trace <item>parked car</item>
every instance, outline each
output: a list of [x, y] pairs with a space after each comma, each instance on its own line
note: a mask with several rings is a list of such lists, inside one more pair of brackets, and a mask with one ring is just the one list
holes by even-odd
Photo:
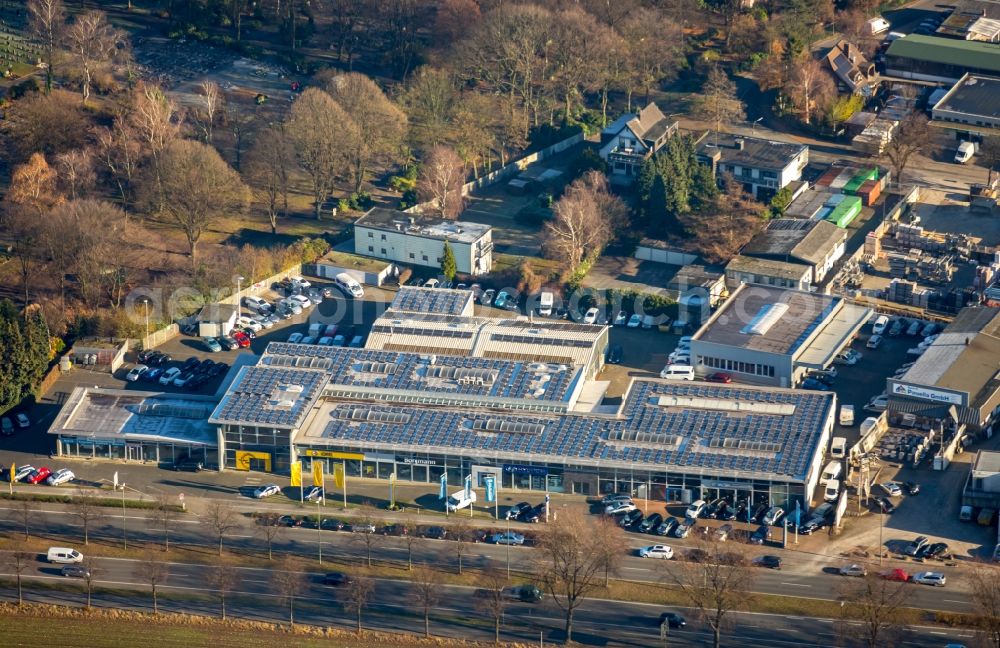
[[235, 339], [230, 336], [222, 336], [217, 338], [218, 341], [223, 348], [228, 351], [235, 350], [239, 348], [239, 343]]
[[655, 323], [655, 317], [650, 314], [646, 314], [642, 319], [641, 328], [646, 329], [652, 329]]
[[883, 411], [887, 408], [888, 400], [888, 395], [882, 394], [871, 399], [864, 408], [866, 410], [879, 412]]
[[767, 568], [772, 569], [780, 570], [781, 568], [782, 561], [780, 557], [772, 555], [764, 555], [754, 559], [754, 564]]
[[0, 433], [4, 436], [12, 436], [14, 433], [14, 424], [9, 417], [3, 416], [5, 417], [0, 418]]
[[32, 484], [38, 484], [43, 482], [53, 473], [48, 467], [41, 467], [36, 469], [23, 480], [26, 482]]
[[495, 289], [487, 289], [481, 294], [479, 302], [483, 305], [490, 305], [492, 302], [496, 293]]
[[696, 524], [696, 520], [687, 518], [682, 522], [680, 523], [674, 528], [673, 533], [674, 537], [681, 538], [685, 538], [690, 534], [691, 530]]
[[888, 495], [891, 497], [897, 497], [901, 495], [902, 491], [898, 483], [892, 482], [891, 481], [880, 484], [880, 488]]
[[926, 558], [934, 558], [946, 555], [950, 546], [946, 543], [934, 543], [925, 547], [922, 552], [922, 556]]
[[885, 497], [882, 497], [877, 500], [878, 504], [882, 513], [889, 514], [894, 513], [896, 508], [889, 499]]
[[177, 367], [170, 367], [164, 371], [159, 380], [159, 384], [165, 386], [170, 385], [182, 372], [181, 368]]
[[909, 496], [918, 495], [920, 492], [920, 485], [913, 481], [907, 481], [902, 484]]
[[296, 294], [298, 295], [293, 295], [288, 298], [289, 302], [299, 306], [299, 308], [303, 310], [314, 305], [311, 300], [307, 296], [300, 294]]
[[881, 345], [882, 339], [882, 335], [873, 335], [867, 340], [866, 347], [870, 349], [877, 349]]
[[505, 519], [510, 520], [514, 520], [518, 519], [522, 512], [531, 510], [532, 506], [527, 502], [521, 502], [514, 505], [509, 508], [506, 513]]
[[654, 545], [640, 548], [637, 551], [638, 556], [644, 558], [648, 558], [669, 559], [673, 558], [674, 553], [672, 548], [666, 545]]
[[685, 513], [686, 518], [691, 519], [696, 519], [701, 516], [708, 504], [703, 500], [697, 500], [691, 503]]
[[583, 323], [588, 324], [597, 324], [597, 318], [600, 312], [598, 308], [594, 307], [590, 307], [586, 312], [583, 317]]
[[265, 484], [260, 486], [253, 491], [253, 498], [261, 499], [279, 494], [281, 490], [279, 486], [275, 484]]
[[653, 533], [663, 521], [663, 516], [658, 513], [654, 513], [642, 519], [644, 520], [639, 525], [637, 530], [641, 533]]
[[767, 511], [762, 520], [763, 524], [772, 526], [777, 525], [784, 515], [786, 513], [781, 506], [773, 506]]
[[27, 476], [28, 477], [36, 470], [35, 467], [29, 464], [27, 464], [17, 467], [13, 477], [13, 481], [26, 481]]
[[65, 565], [61, 570], [61, 574], [63, 577], [82, 578], [86, 579], [91, 577], [91, 571], [89, 567], [78, 565]]
[[750, 543], [761, 545], [771, 537], [771, 530], [769, 526], [765, 525], [761, 525], [750, 538]]
[[247, 335], [242, 331], [235, 331], [230, 334], [237, 343], [240, 348], [249, 348], [251, 341], [248, 335]]
[[941, 587], [946, 586], [946, 579], [945, 575], [939, 572], [919, 572], [912, 577], [912, 581], [919, 584]]
[[304, 501], [313, 502], [322, 502], [324, 498], [324, 489], [320, 486], [313, 486], [304, 490], [303, 499]]
[[236, 326], [249, 329], [256, 333], [262, 330], [262, 325], [255, 319], [246, 316], [242, 316], [236, 319]]
[[628, 314], [623, 310], [619, 310], [615, 316], [612, 323], [613, 326], [620, 326], [626, 324], [628, 318]]
[[896, 568], [886, 572], [882, 573], [881, 577], [886, 580], [902, 582], [907, 582], [910, 580], [910, 576], [904, 569]]
[[505, 308], [508, 300], [511, 296], [505, 291], [500, 291], [496, 296], [493, 302], [493, 306], [497, 308]]
[[909, 556], [915, 557], [920, 554], [924, 547], [929, 544], [929, 539], [924, 536], [918, 536], [904, 549], [904, 553]]
[[532, 507], [529, 506], [526, 510], [522, 511], [518, 519], [519, 520], [526, 523], [538, 523], [545, 513], [545, 506], [543, 502], [542, 504]]
[[844, 566], [839, 569], [839, 574], [843, 576], [856, 577], [865, 577], [868, 573], [866, 568], [862, 565], [854, 564]]
[[619, 525], [623, 528], [629, 528], [638, 525], [644, 517], [642, 511], [638, 509], [635, 509], [625, 514], [619, 521]]
[[905, 327], [906, 323], [905, 319], [901, 318], [893, 321], [887, 332], [888, 336], [892, 337], [896, 337], [900, 335], [903, 331]]
[[509, 545], [520, 546], [524, 544], [525, 540], [524, 535], [511, 531], [495, 534], [491, 537], [490, 542], [494, 544], [503, 545]]
[[45, 480], [46, 485], [57, 486], [66, 483], [75, 479], [75, 475], [70, 469], [59, 469], [48, 476]]
[[619, 344], [614, 344], [609, 347], [607, 358], [607, 364], [621, 364], [623, 357], [623, 347]]
[[667, 536], [671, 534], [678, 525], [678, 520], [673, 517], [669, 517], [661, 523], [655, 530], [656, 535], [663, 536]]
[[818, 391], [829, 391], [829, 386], [814, 377], [808, 377], [800, 383], [800, 387], [804, 389]]
[[447, 532], [445, 528], [438, 526], [432, 526], [425, 529], [423, 533], [423, 537], [431, 539], [440, 539], [442, 540], [446, 538]]
[[709, 375], [705, 378], [705, 381], [715, 383], [728, 384], [732, 383], [732, 379], [731, 375], [726, 373], [720, 372], [716, 372]]
[[605, 507], [605, 515], [615, 515], [626, 514], [636, 510], [636, 505], [630, 500], [628, 501], [619, 501]]
[[140, 364], [135, 366], [127, 374], [125, 379], [129, 382], [138, 382], [145, 372], [149, 370], [148, 366]]
[[352, 579], [350, 575], [340, 572], [332, 572], [327, 574], [323, 577], [322, 584], [328, 586], [338, 587], [346, 585], [350, 583]]
[[627, 323], [627, 328], [637, 328], [641, 325], [643, 320], [642, 316], [636, 313], [632, 315], [629, 319]]
[[15, 420], [19, 428], [24, 429], [29, 428], [31, 424], [28, 417], [25, 413], [21, 412], [15, 415]]
[[211, 352], [222, 352], [222, 346], [216, 338], [212, 337], [206, 337], [202, 340], [205, 347]]
[[194, 377], [195, 374], [191, 371], [190, 371], [179, 374], [173, 381], [173, 385], [176, 387], [181, 388], [187, 387]]
[[537, 586], [530, 584], [523, 584], [503, 589], [503, 597], [509, 600], [513, 600], [528, 603], [538, 603], [543, 599], [544, 594]]
[[202, 461], [190, 455], [186, 454], [178, 458], [174, 463], [172, 467], [174, 471], [182, 471], [199, 472], [204, 468]]
[[722, 525], [715, 530], [715, 540], [722, 542], [725, 542], [733, 532], [733, 525], [727, 523]]
[[623, 501], [631, 502], [633, 498], [629, 495], [624, 493], [615, 493], [611, 494], [605, 495], [601, 501], [601, 505], [606, 506], [604, 507]]

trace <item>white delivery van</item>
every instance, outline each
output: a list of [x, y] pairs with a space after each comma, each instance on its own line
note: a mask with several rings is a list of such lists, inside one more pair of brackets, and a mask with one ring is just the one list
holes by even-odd
[[840, 406], [839, 415], [839, 424], [842, 426], [854, 426], [854, 413], [855, 415], [854, 405], [845, 404]]
[[824, 469], [821, 478], [822, 481], [838, 480], [841, 474], [842, 466], [840, 461], [830, 461]]
[[361, 284], [346, 272], [337, 274], [334, 279], [335, 284], [346, 294], [355, 298], [360, 298], [364, 296], [364, 292]]
[[693, 381], [695, 379], [694, 368], [688, 365], [672, 364], [666, 366], [660, 373], [660, 377], [664, 379]]
[[466, 492], [464, 488], [463, 489], [454, 493], [447, 499], [446, 504], [447, 510], [450, 512], [454, 512], [469, 507], [477, 501], [477, 496], [475, 490], [471, 490], [467, 499], [466, 496]]
[[870, 35], [875, 35], [888, 31], [890, 27], [890, 23], [882, 17], [876, 17], [878, 18], [873, 18], [867, 21], [867, 27]]
[[954, 159], [954, 163], [963, 164], [968, 162], [972, 159], [976, 152], [976, 146], [973, 142], [963, 141], [958, 145]]
[[81, 563], [83, 560], [83, 555], [75, 549], [62, 547], [49, 547], [47, 554], [47, 559], [49, 563], [68, 564]]
[[543, 316], [551, 316], [554, 300], [554, 293], [547, 291], [543, 291], [540, 296], [539, 307], [539, 314]]
[[840, 459], [844, 458], [846, 454], [846, 437], [834, 437], [831, 442], [830, 455], [835, 458]]
[[837, 480], [829, 480], [824, 483], [824, 500], [828, 502], [834, 502], [838, 499], [840, 482]]

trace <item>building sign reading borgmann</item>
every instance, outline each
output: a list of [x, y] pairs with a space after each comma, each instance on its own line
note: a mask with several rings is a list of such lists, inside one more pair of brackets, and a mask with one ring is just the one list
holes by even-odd
[[892, 384], [892, 394], [932, 401], [949, 403], [962, 407], [963, 401], [961, 395], [933, 389], [898, 383]]

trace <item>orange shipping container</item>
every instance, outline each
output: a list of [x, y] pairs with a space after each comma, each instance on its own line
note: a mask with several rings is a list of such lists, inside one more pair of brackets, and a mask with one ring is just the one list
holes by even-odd
[[864, 206], [870, 206], [877, 201], [881, 194], [881, 184], [876, 180], [869, 180], [862, 184], [857, 191], [857, 195], [862, 199]]

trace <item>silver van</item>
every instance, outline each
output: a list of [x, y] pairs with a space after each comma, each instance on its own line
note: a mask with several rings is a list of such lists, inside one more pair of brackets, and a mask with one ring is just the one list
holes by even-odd
[[83, 559], [83, 555], [75, 549], [62, 547], [50, 547], [47, 552], [47, 559], [49, 563], [64, 564], [82, 563]]
[[666, 366], [660, 373], [660, 377], [664, 379], [693, 381], [695, 379], [694, 368], [688, 365], [671, 364]]

